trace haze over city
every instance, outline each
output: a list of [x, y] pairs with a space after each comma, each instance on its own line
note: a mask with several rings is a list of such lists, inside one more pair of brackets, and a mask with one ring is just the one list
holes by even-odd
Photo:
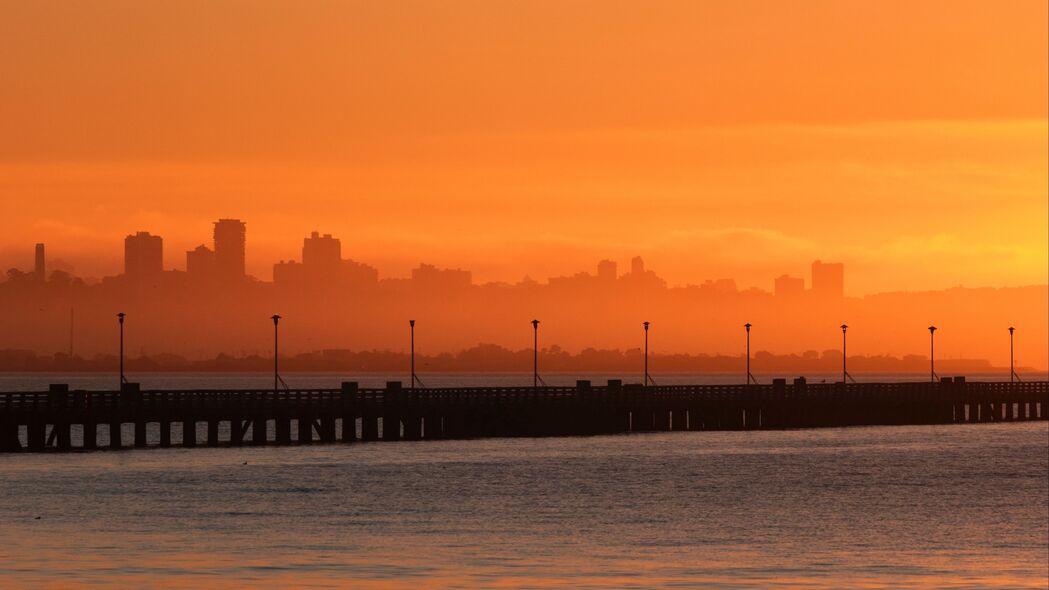
[[[353, 355], [369, 351], [405, 352], [405, 321], [419, 320], [421, 353], [438, 354], [458, 353], [457, 360], [433, 358], [424, 364], [432, 370], [526, 370], [528, 357], [509, 354], [528, 346], [530, 318], [543, 317], [543, 347], [564, 370], [625, 369], [637, 363], [640, 321], [652, 321], [654, 352], [666, 356], [683, 353], [705, 358], [662, 361], [663, 371], [737, 371], [742, 362], [743, 323], [753, 323], [757, 350], [787, 357], [763, 359], [766, 370], [823, 370], [836, 367], [840, 356], [838, 325], [847, 320], [853, 328], [852, 355], [866, 357], [853, 367], [858, 371], [924, 371], [928, 344], [925, 330], [930, 322], [940, 326], [940, 357], [959, 370], [979, 371], [1009, 365], [1007, 327], [1019, 324], [1020, 366], [1044, 371], [1047, 341], [1047, 285], [874, 294], [847, 298], [845, 264], [818, 260], [811, 263], [808, 276], [779, 275], [772, 280], [774, 289], [740, 288], [732, 277], [713, 277], [697, 284], [670, 285], [638, 255], [622, 266], [611, 258], [597, 261], [590, 270], [539, 280], [526, 277], [514, 282], [475, 283], [471, 270], [420, 263], [405, 277], [381, 277], [377, 267], [344, 257], [341, 238], [315, 231], [303, 238], [300, 259], [273, 262], [270, 282], [247, 274], [248, 225], [240, 219], [215, 220], [210, 239], [185, 252], [183, 270], [165, 269], [164, 237], [141, 230], [124, 237], [123, 272], [90, 284], [62, 269], [49, 271], [46, 244], [36, 243], [32, 268], [10, 270], [0, 288], [0, 300], [10, 312], [1, 322], [0, 369], [104, 369], [114, 362], [111, 336], [116, 309], [128, 313], [132, 348], [141, 357], [175, 355], [181, 358], [135, 363], [138, 367], [176, 368], [217, 355], [257, 357], [268, 353], [268, 316], [279, 311], [285, 319], [285, 354], [324, 353], [319, 359], [300, 360], [288, 367], [339, 369], [390, 370], [403, 361]], [[265, 364], [221, 362], [200, 367], [259, 369]], [[63, 355], [48, 363], [27, 352]], [[72, 355], [96, 362], [72, 362]]]

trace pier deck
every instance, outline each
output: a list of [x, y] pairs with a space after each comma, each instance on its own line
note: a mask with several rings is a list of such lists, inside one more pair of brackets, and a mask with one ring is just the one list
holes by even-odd
[[179, 445], [186, 447], [446, 439], [588, 435], [660, 431], [742, 430], [883, 425], [979, 423], [1048, 419], [1049, 382], [971, 382], [959, 377], [934, 383], [807, 383], [802, 379], [758, 385], [645, 386], [611, 381], [601, 387], [582, 380], [573, 387], [535, 387], [403, 388], [400, 382], [389, 382], [385, 388], [367, 389], [348, 381], [333, 389], [253, 390], [140, 390], [132, 383], [121, 391], [70, 391], [66, 385], [52, 385], [48, 392], [0, 392], [0, 451], [82, 450]]

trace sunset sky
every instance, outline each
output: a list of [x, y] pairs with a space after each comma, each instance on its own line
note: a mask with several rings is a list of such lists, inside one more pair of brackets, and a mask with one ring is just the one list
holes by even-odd
[[783, 272], [805, 277], [814, 258], [846, 263], [846, 293], [1046, 283], [1049, 264], [1049, 58], [1049, 14], [1045, 0], [995, 2], [697, 1], [490, 2], [136, 2], [3, 2], [0, 23], [0, 265], [28, 268], [38, 240], [78, 274], [95, 277], [120, 271], [123, 236], [142, 229], [164, 236], [167, 267], [184, 269], [186, 250], [209, 240], [212, 220], [236, 216], [248, 222], [248, 270], [267, 281], [276, 259], [299, 258], [302, 238], [315, 229], [343, 240], [344, 256], [377, 266], [384, 277], [404, 275], [419, 262], [472, 269], [476, 281], [540, 278], [590, 269], [602, 257], [626, 261], [636, 253], [673, 285], [722, 277], [766, 289]]

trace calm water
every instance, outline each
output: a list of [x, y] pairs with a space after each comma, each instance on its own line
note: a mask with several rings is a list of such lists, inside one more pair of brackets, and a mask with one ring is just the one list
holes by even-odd
[[1047, 587], [1049, 579], [1049, 424], [1025, 424], [855, 428], [764, 432], [688, 432], [569, 438], [381, 443], [299, 447], [180, 449], [35, 455], [0, 455], [0, 588], [89, 586], [178, 588], [266, 586], [345, 587], [683, 587]]

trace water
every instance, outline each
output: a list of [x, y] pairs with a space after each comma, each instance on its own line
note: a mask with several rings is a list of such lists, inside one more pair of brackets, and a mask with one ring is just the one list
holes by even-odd
[[[752, 588], [774, 586], [804, 588], [937, 587], [1046, 588], [1049, 577], [1049, 424], [1043, 423], [890, 427], [751, 432], [689, 432], [565, 438], [344, 444], [295, 447], [166, 449], [114, 452], [0, 455], [0, 587], [395, 587], [517, 587]], [[143, 387], [266, 387], [271, 376], [252, 374], [144, 374]], [[113, 379], [106, 375], [0, 375], [0, 389], [42, 389], [53, 381], [89, 388]], [[530, 384], [530, 375], [427, 376], [428, 385]], [[332, 387], [347, 377], [329, 374], [292, 374], [292, 387]], [[664, 376], [660, 382], [727, 382], [726, 376]], [[363, 385], [377, 385], [401, 375], [357, 375]], [[577, 375], [548, 377], [548, 382], [570, 384]], [[582, 375], [596, 382], [626, 376]], [[860, 380], [914, 379], [892, 375]]]
[[1049, 578], [1049, 425], [1043, 422], [989, 425], [886, 427], [756, 432], [691, 432], [567, 438], [381, 443], [296, 447], [232, 448], [0, 456], [0, 587], [84, 586], [197, 588], [293, 585], [299, 587], [634, 587], [639, 588], [792, 586], [798, 588], [891, 587], [1045, 587]]

